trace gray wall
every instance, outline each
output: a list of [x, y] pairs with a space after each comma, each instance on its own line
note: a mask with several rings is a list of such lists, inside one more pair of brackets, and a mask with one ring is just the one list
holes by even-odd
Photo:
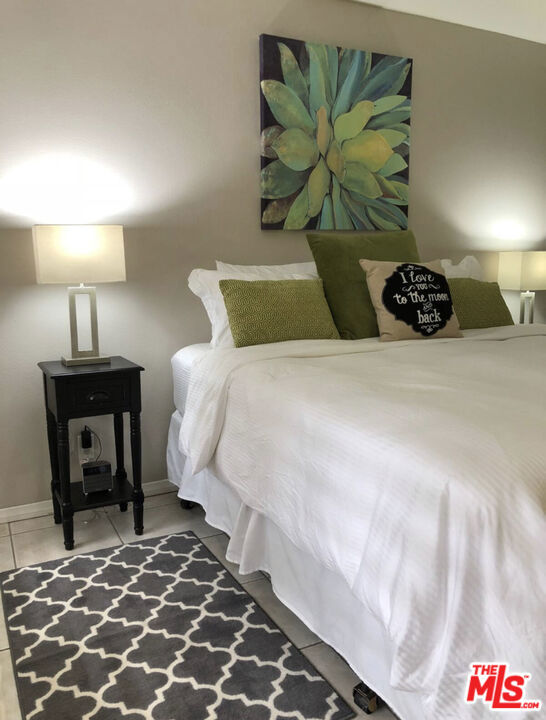
[[[187, 289], [186, 277], [194, 266], [212, 267], [215, 259], [252, 263], [285, 262], [309, 259], [304, 234], [259, 231], [259, 181], [258, 35], [263, 32], [414, 57], [410, 221], [425, 259], [449, 255], [458, 258], [465, 250], [544, 248], [546, 179], [545, 172], [546, 137], [544, 133], [546, 58], [545, 46], [493, 34], [338, 0], [90, 0], [84, 3], [71, 0], [0, 0], [0, 176], [20, 161], [44, 151], [71, 151], [96, 159], [123, 175], [135, 189], [135, 206], [111, 221], [125, 224], [128, 283], [98, 287], [102, 351], [126, 356], [145, 366], [143, 421], [144, 478], [147, 482], [167, 477], [164, 459], [168, 422], [173, 407], [169, 357], [183, 345], [208, 339], [207, 321], [198, 301]], [[0, 507], [42, 500], [48, 497], [48, 464], [38, 361], [56, 358], [68, 348], [66, 288], [35, 285], [30, 230], [31, 222], [3, 216], [0, 247]], [[523, 235], [514, 242], [495, 239], [491, 224], [504, 217], [522, 222]], [[91, 424], [105, 435], [108, 427], [102, 419]]]

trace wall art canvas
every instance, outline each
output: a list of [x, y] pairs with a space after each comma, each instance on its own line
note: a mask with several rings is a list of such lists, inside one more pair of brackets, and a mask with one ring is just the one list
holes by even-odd
[[267, 35], [260, 38], [261, 116], [261, 193], [262, 229], [393, 230], [407, 229], [412, 59]]

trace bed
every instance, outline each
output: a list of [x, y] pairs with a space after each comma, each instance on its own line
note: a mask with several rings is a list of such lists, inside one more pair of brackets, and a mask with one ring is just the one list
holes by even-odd
[[[172, 358], [175, 405], [170, 427], [167, 454], [169, 479], [179, 487], [179, 497], [202, 504], [209, 522], [231, 536], [227, 554], [245, 573], [260, 569], [269, 572], [276, 595], [326, 642], [334, 647], [403, 720], [467, 720], [489, 716], [483, 703], [463, 703], [470, 662], [509, 662], [512, 669], [532, 674], [527, 697], [544, 698], [541, 673], [546, 663], [543, 630], [545, 583], [543, 541], [546, 468], [546, 324], [466, 331], [464, 338], [381, 343], [375, 338], [354, 341], [306, 340], [240, 348], [212, 349], [206, 345], [186, 347]], [[523, 710], [508, 713], [513, 720], [530, 716]]]

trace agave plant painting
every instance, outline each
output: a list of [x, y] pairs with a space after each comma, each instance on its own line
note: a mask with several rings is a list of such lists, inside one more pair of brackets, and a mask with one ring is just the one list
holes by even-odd
[[260, 39], [261, 57], [261, 127], [262, 169], [261, 174], [262, 228], [294, 230], [305, 228], [355, 230], [394, 230], [407, 228], [411, 95], [411, 60], [405, 58], [263, 35]]

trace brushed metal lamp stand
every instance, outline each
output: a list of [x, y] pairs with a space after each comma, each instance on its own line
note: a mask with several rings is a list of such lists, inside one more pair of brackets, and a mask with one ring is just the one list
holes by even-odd
[[[126, 280], [123, 232], [122, 225], [37, 225], [32, 228], [37, 282], [69, 285], [68, 290], [71, 348], [71, 356], [60, 358], [65, 366], [84, 365], [110, 362], [110, 357], [100, 355], [99, 349], [96, 292], [95, 283], [119, 282]], [[89, 304], [91, 339], [91, 348], [80, 349], [81, 326], [79, 331], [77, 298], [84, 295], [88, 296]]]
[[534, 321], [534, 312], [535, 296], [535, 292], [531, 291], [526, 291], [520, 293], [520, 317], [519, 321], [521, 325], [525, 323], [526, 309], [528, 306], [528, 323], [532, 324]]
[[[110, 363], [110, 357], [106, 356], [101, 356], [99, 351], [98, 330], [96, 295], [96, 287], [90, 286], [86, 286], [82, 283], [78, 287], [68, 287], [69, 312], [70, 324], [71, 346], [71, 357], [62, 356], [61, 360], [65, 366], [69, 366], [102, 363]], [[87, 350], [79, 350], [78, 324], [76, 298], [79, 295], [87, 295], [89, 299], [91, 338], [91, 349]]]

